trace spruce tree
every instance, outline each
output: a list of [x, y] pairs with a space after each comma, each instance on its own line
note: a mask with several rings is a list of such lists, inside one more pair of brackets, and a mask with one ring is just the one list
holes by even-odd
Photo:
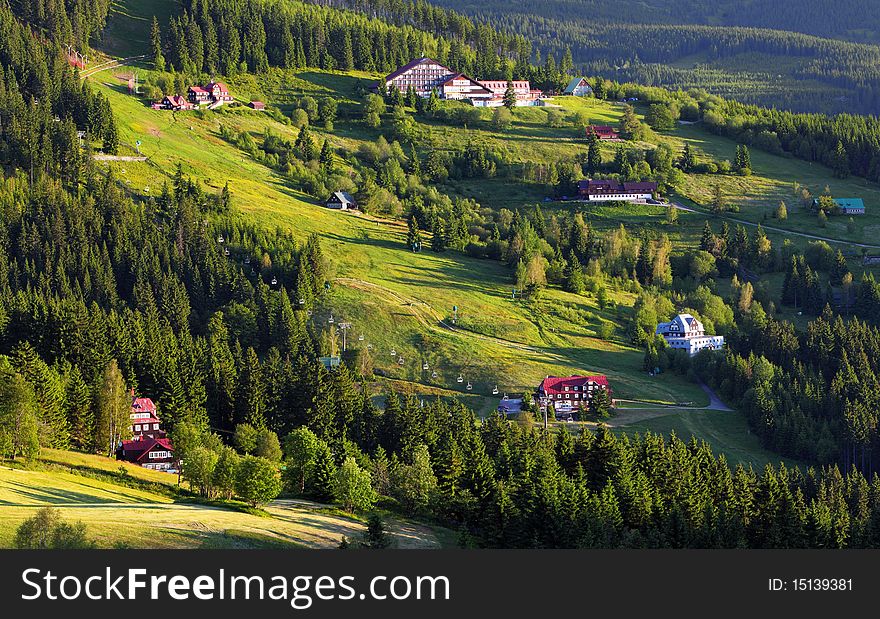
[[162, 49], [163, 51], [161, 32], [158, 21], [154, 14], [152, 21], [151, 30], [151, 58], [153, 62], [155, 70], [161, 72], [165, 71], [165, 59]]
[[330, 447], [323, 441], [319, 441], [315, 454], [310, 478], [307, 483], [307, 489], [310, 497], [320, 502], [328, 503], [333, 500], [333, 489], [336, 473], [336, 467]]
[[507, 109], [512, 110], [515, 106], [516, 108], [517, 98], [516, 94], [512, 81], [508, 81], [507, 86], [505, 92], [503, 96], [503, 104]]
[[414, 215], [410, 217], [408, 222], [407, 245], [410, 250], [414, 252], [420, 251], [422, 241], [421, 234], [418, 223]]

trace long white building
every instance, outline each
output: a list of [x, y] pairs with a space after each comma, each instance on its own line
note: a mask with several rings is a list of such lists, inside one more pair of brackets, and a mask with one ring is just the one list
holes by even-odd
[[724, 336], [707, 336], [702, 323], [690, 314], [679, 314], [671, 321], [658, 324], [655, 334], [663, 336], [670, 348], [686, 350], [691, 357], [703, 349], [718, 350], [724, 347]]

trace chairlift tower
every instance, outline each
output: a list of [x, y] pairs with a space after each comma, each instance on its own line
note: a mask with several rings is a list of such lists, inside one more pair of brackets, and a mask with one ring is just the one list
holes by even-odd
[[347, 351], [347, 338], [346, 336], [347, 330], [353, 325], [349, 322], [340, 322], [338, 326], [342, 332], [343, 338], [343, 352]]

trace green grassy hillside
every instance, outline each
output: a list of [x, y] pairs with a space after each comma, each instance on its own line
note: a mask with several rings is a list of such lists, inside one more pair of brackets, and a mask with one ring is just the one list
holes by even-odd
[[[267, 127], [280, 136], [295, 139], [296, 129], [246, 109], [177, 114], [149, 109], [140, 99], [128, 95], [117, 75], [124, 75], [129, 69], [121, 68], [99, 74], [92, 81], [109, 97], [119, 120], [121, 140], [129, 145], [141, 140], [140, 151], [150, 159], [146, 162], [105, 162], [134, 194], [156, 194], [179, 162], [185, 172], [217, 191], [228, 181], [236, 208], [257, 222], [284, 230], [301, 239], [314, 232], [321, 236], [325, 253], [332, 259], [337, 280], [324, 306], [313, 319], [342, 318], [352, 321], [354, 333], [373, 346], [377, 363], [393, 377], [445, 387], [467, 394], [466, 381], [472, 381], [472, 393], [488, 396], [496, 383], [501, 391], [518, 392], [532, 387], [545, 375], [581, 372], [607, 372], [619, 396], [669, 402], [685, 399], [701, 401], [704, 394], [684, 379], [672, 378], [662, 383], [645, 382], [640, 373], [642, 353], [625, 342], [621, 333], [610, 342], [596, 337], [600, 324], [618, 322], [618, 316], [599, 309], [594, 298], [549, 289], [540, 300], [511, 300], [511, 271], [499, 263], [469, 258], [457, 253], [409, 252], [403, 249], [406, 229], [401, 222], [329, 211], [270, 170], [218, 137], [220, 124], [259, 136]], [[340, 121], [332, 139], [342, 148], [355, 148], [361, 139], [358, 128], [347, 130]], [[334, 81], [326, 73], [304, 72], [298, 78], [318, 92]], [[458, 305], [460, 322], [479, 332], [452, 331], [439, 323], [450, 319], [453, 305]], [[632, 304], [633, 296], [619, 291], [611, 296], [623, 306]], [[542, 139], [548, 151], [556, 147], [554, 134]], [[393, 348], [406, 361], [401, 367], [390, 354]], [[232, 85], [235, 95], [249, 92], [247, 80], [241, 90]], [[351, 88], [352, 76], [343, 76], [339, 82]], [[467, 138], [460, 129], [452, 134], [457, 141]], [[421, 368], [427, 360], [430, 370], [425, 374]], [[579, 148], [573, 137], [568, 148]], [[529, 131], [527, 120], [520, 130]], [[462, 373], [464, 383], [454, 381]]]
[[[64, 520], [85, 522], [88, 537], [103, 548], [122, 546], [141, 548], [335, 548], [342, 537], [357, 538], [365, 528], [364, 522], [337, 513], [323, 506], [305, 501], [279, 499], [265, 507], [266, 515], [256, 515], [231, 508], [217, 507], [176, 500], [171, 492], [176, 476], [122, 463], [104, 457], [45, 449], [41, 459], [30, 469], [0, 467], [0, 547], [11, 547], [18, 524], [46, 505], [58, 508]], [[398, 548], [433, 548], [455, 543], [451, 531], [390, 518], [387, 526]], [[128, 474], [120, 478], [119, 467]], [[155, 484], [151, 488], [137, 482]]]
[[[290, 182], [220, 137], [221, 124], [236, 133], [247, 131], [258, 141], [266, 130], [293, 141], [298, 130], [267, 115], [243, 108], [177, 113], [151, 110], [142, 99], [128, 95], [123, 79], [135, 68], [122, 66], [97, 74], [89, 80], [108, 96], [119, 121], [124, 154], [132, 154], [135, 140], [148, 162], [103, 162], [135, 195], [156, 195], [177, 165], [216, 192], [228, 181], [236, 209], [252, 221], [287, 232], [300, 239], [316, 232], [333, 264], [334, 286], [312, 319], [322, 324], [331, 316], [352, 322], [351, 343], [371, 347], [375, 362], [402, 391], [424, 394], [459, 395], [483, 415], [494, 409], [493, 388], [512, 393], [531, 389], [543, 376], [597, 371], [609, 375], [617, 397], [663, 403], [689, 401], [700, 407], [707, 402], [704, 392], [682, 377], [668, 375], [658, 381], [641, 373], [642, 353], [628, 343], [622, 329], [635, 296], [619, 289], [610, 293], [619, 310], [601, 310], [592, 294], [574, 295], [552, 288], [533, 300], [511, 299], [512, 271], [498, 262], [472, 259], [458, 253], [409, 252], [404, 249], [406, 229], [402, 222], [365, 215], [329, 211]], [[808, 240], [795, 234], [807, 231], [844, 242], [870, 239], [880, 213], [880, 189], [859, 179], [835, 180], [827, 168], [753, 150], [753, 176], [690, 174], [677, 199], [702, 212], [681, 214], [678, 225], [661, 229], [679, 244], [695, 246], [708, 213], [702, 213], [716, 183], [740, 212], [731, 217], [760, 223], [782, 198], [789, 203], [789, 220], [765, 222], [783, 230], [769, 234], [775, 244], [787, 237], [800, 246]], [[311, 127], [319, 143], [326, 137], [339, 153], [350, 153], [381, 135], [359, 121], [360, 92], [375, 76], [360, 72], [338, 73], [310, 70], [293, 72], [274, 69], [261, 76], [243, 75], [229, 81], [233, 95], [241, 102], [259, 98], [288, 113], [301, 96], [332, 97], [341, 103], [341, 114], [332, 133]], [[456, 151], [471, 141], [491, 147], [509, 161], [539, 163], [584, 152], [583, 131], [569, 124], [550, 127], [545, 109], [516, 109], [510, 129], [495, 130], [489, 122], [491, 111], [484, 109], [482, 121], [467, 129], [431, 121], [417, 120], [426, 147]], [[546, 187], [512, 178], [449, 180], [440, 187], [449, 194], [473, 198], [486, 207], [528, 210], [540, 203], [547, 214], [572, 208], [569, 204], [543, 203]], [[800, 210], [794, 195], [795, 181], [818, 193], [827, 185], [836, 196], [863, 196], [869, 211], [855, 231], [848, 231], [841, 217], [817, 232], [813, 216]], [[699, 158], [732, 159], [737, 144], [709, 133], [699, 125], [681, 125], [657, 137], [679, 151], [689, 142]], [[586, 206], [583, 213], [599, 230], [625, 224], [632, 229], [661, 226], [664, 213], [660, 207]], [[616, 124], [624, 109], [618, 103], [567, 97], [554, 100], [564, 113], [580, 113], [594, 124]], [[753, 449], [743, 449], [761, 463], [768, 457], [751, 442]], [[738, 417], [724, 423], [746, 433], [745, 421]], [[459, 328], [449, 328], [453, 305], [459, 308]], [[615, 334], [608, 340], [598, 337], [603, 324]], [[604, 144], [604, 158], [612, 158], [616, 145]], [[677, 418], [662, 426], [666, 429], [678, 428]], [[710, 428], [702, 436], [718, 435]]]

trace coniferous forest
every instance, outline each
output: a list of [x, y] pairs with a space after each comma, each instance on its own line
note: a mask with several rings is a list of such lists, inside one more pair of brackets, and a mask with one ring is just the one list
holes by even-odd
[[[788, 272], [784, 303], [803, 304], [809, 292], [813, 320], [803, 335], [756, 307], [752, 313], [717, 310], [719, 328], [725, 320], [731, 349], [724, 355], [699, 355], [689, 368], [742, 408], [767, 447], [810, 463], [810, 469], [732, 467], [706, 445], [669, 436], [619, 437], [603, 426], [574, 435], [494, 415], [482, 421], [458, 401], [381, 394], [381, 408], [367, 389], [370, 361], [351, 354], [332, 372], [319, 362], [323, 337], [306, 318], [323, 294], [332, 267], [316, 235], [303, 242], [243, 219], [227, 189], [213, 194], [177, 169], [156, 197], [133, 196], [91, 159], [91, 143], [113, 153], [119, 143], [113, 110], [64, 59], [66, 45], [86, 46], [100, 35], [109, 3], [68, 1], [0, 6], [0, 222], [0, 449], [6, 457], [32, 454], [39, 447], [107, 452], [107, 392], [119, 381], [159, 401], [163, 425], [195, 461], [207, 450], [223, 455], [226, 443], [244, 444], [245, 427], [274, 438], [273, 447], [245, 448], [274, 461], [285, 459], [285, 492], [325, 501], [333, 496], [333, 476], [344, 466], [370, 472], [373, 488], [396, 511], [435, 520], [458, 531], [462, 544], [483, 547], [835, 548], [880, 546], [880, 483], [871, 456], [877, 446], [877, 377], [880, 367], [877, 283], [861, 281], [855, 318], [831, 314], [798, 258], [780, 266]], [[413, 6], [383, 5], [375, 17], [301, 4], [191, 0], [161, 34], [167, 65], [186, 74], [260, 72], [271, 66], [358, 69], [383, 72], [425, 52], [485, 77], [503, 77], [506, 69], [541, 84], [561, 83], [573, 66], [539, 63], [525, 36], [505, 34], [437, 10], [434, 27], [409, 23]], [[712, 98], [611, 83], [612, 91], [669, 103], [683, 96], [715, 130], [821, 162], [842, 143], [849, 173], [880, 179], [876, 118], [807, 116], [767, 110]], [[771, 253], [765, 236], [717, 235], [710, 228], [701, 252], [767, 270], [784, 256]], [[638, 244], [631, 271], [670, 303], [669, 280], [682, 265], [668, 263], [668, 238]], [[600, 240], [575, 218], [563, 246], [572, 260], [598, 260], [626, 242], [625, 229]], [[208, 497], [234, 492], [216, 476], [187, 476]], [[717, 297], [696, 289], [688, 303], [705, 302], [707, 317]], [[513, 233], [530, 234], [532, 224], [520, 219]], [[483, 169], [478, 152], [462, 165]], [[650, 312], [648, 294], [636, 311]], [[227, 247], [243, 260], [228, 260]]]

